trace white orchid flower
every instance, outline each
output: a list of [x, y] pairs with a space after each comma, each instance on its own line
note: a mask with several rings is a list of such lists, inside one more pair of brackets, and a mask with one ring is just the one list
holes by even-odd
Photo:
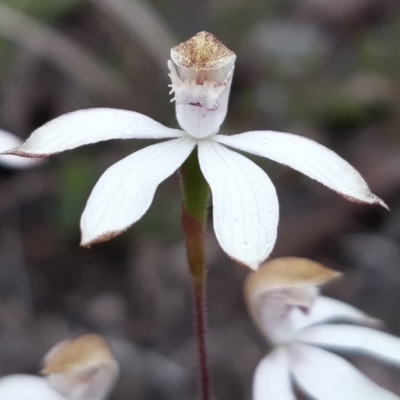
[[166, 127], [146, 116], [132, 111], [99, 108], [77, 111], [59, 117], [36, 130], [23, 145], [6, 153], [29, 157], [44, 157], [88, 144], [113, 139], [173, 139], [141, 149], [110, 167], [102, 176], [92, 191], [81, 219], [82, 245], [87, 246], [108, 240], [120, 234], [141, 218], [150, 206], [158, 185], [177, 170], [197, 146], [200, 166], [203, 174], [211, 188], [212, 195], [214, 227], [217, 239], [225, 252], [234, 259], [254, 269], [269, 255], [276, 241], [279, 212], [276, 191], [270, 179], [262, 169], [242, 155], [233, 151], [229, 147], [271, 159], [291, 167], [316, 180], [350, 200], [362, 203], [379, 204], [386, 207], [385, 203], [372, 193], [359, 173], [345, 161], [332, 151], [310, 140], [293, 134], [269, 131], [254, 131], [228, 136], [218, 134], [220, 126], [225, 119], [236, 55], [210, 33], [202, 32], [171, 50], [172, 61], [168, 62], [178, 121], [183, 130]]
[[72, 341], [63, 341], [52, 348], [45, 357], [42, 373], [47, 377], [41, 377], [30, 375], [13, 375], [0, 379], [0, 400], [106, 400], [114, 384], [119, 372], [119, 367], [108, 345], [102, 337], [93, 334], [82, 336]]
[[[400, 339], [391, 335], [371, 328], [371, 326], [379, 326], [379, 322], [350, 305], [334, 299], [318, 295], [318, 285], [328, 281], [339, 274], [309, 260], [296, 258], [281, 258], [266, 263], [256, 272], [251, 274], [246, 282], [245, 295], [249, 309], [254, 320], [274, 348], [259, 364], [255, 372], [253, 383], [253, 400], [296, 400], [293, 383], [303, 392], [314, 400], [400, 400], [398, 396], [376, 384], [364, 375], [345, 359], [322, 348], [349, 353], [364, 353], [400, 367]], [[332, 321], [343, 322], [337, 325]]]
[[[40, 163], [41, 160], [29, 158], [24, 158], [12, 155], [0, 155], [0, 165], [8, 168], [15, 169], [23, 169], [28, 168]], [[23, 142], [20, 138], [13, 134], [7, 131], [0, 129], [0, 152], [3, 152], [9, 149], [14, 148], [21, 145]]]

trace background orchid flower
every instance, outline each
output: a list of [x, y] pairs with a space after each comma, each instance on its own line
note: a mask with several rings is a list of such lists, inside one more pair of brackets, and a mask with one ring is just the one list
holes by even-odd
[[[264, 263], [259, 270], [248, 277], [245, 288], [245, 296], [250, 313], [261, 331], [275, 348], [259, 363], [254, 375], [253, 400], [295, 400], [293, 383], [311, 398], [318, 400], [350, 400], [359, 399], [394, 400], [400, 397], [377, 385], [344, 359], [323, 349], [325, 347], [333, 350], [357, 353], [362, 352], [400, 367], [400, 339], [370, 327], [377, 326], [379, 322], [350, 305], [334, 299], [318, 295], [318, 285], [328, 282], [340, 274], [310, 260], [298, 258], [281, 258]], [[338, 320], [342, 324], [333, 324]]]
[[269, 131], [254, 131], [228, 136], [218, 134], [219, 128], [225, 118], [236, 55], [210, 33], [200, 32], [192, 38], [172, 49], [169, 65], [178, 122], [183, 130], [168, 128], [148, 117], [132, 111], [99, 108], [77, 111], [59, 117], [36, 130], [23, 145], [4, 153], [28, 157], [45, 157], [84, 145], [111, 139], [172, 139], [137, 151], [109, 168], [100, 179], [92, 191], [81, 219], [82, 245], [87, 246], [108, 240], [120, 234], [141, 218], [150, 206], [158, 185], [177, 170], [197, 146], [200, 168], [211, 189], [212, 195], [214, 227], [217, 239], [225, 252], [234, 259], [254, 269], [269, 255], [276, 241], [279, 210], [276, 192], [270, 179], [262, 169], [242, 155], [232, 151], [228, 147], [269, 158], [298, 170], [352, 201], [386, 206], [384, 202], [372, 193], [359, 173], [345, 161], [332, 151], [308, 139], [293, 134]]
[[52, 348], [45, 357], [43, 370], [41, 372], [47, 377], [43, 378], [31, 375], [13, 375], [0, 379], [0, 399], [5, 400], [105, 400], [114, 384], [119, 372], [119, 367], [108, 345], [102, 337], [93, 334], [83, 336], [71, 341], [63, 341]]

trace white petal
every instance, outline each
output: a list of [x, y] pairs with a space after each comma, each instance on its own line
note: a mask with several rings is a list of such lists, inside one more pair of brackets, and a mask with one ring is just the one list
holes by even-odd
[[0, 379], [0, 399], [3, 400], [67, 400], [67, 398], [58, 393], [49, 386], [45, 378], [43, 378], [31, 375], [12, 375], [7, 377]]
[[400, 366], [400, 338], [391, 335], [386, 333], [369, 328], [351, 325], [331, 325], [314, 326], [299, 333], [296, 338], [301, 341], [308, 343], [325, 346], [339, 350], [349, 350], [353, 352], [363, 352], [375, 357], [379, 358], [386, 362], [393, 363]]
[[291, 382], [290, 375], [287, 350], [283, 348], [277, 348], [259, 363], [256, 369], [253, 380], [253, 400], [295, 400]]
[[386, 208], [386, 204], [379, 198], [370, 191], [366, 183], [359, 173], [347, 162], [332, 151], [325, 147], [309, 139], [297, 135], [286, 133], [270, 131], [253, 131], [231, 136], [225, 136], [219, 135], [215, 137], [215, 140], [238, 149], [271, 159], [278, 162], [291, 167], [328, 187], [348, 199], [357, 202], [375, 204], [379, 204]]
[[[35, 160], [16, 156], [10, 155], [0, 155], [0, 164], [6, 167], [19, 169], [22, 168], [27, 168], [35, 165], [41, 162], [39, 160]], [[22, 145], [22, 140], [16, 136], [4, 130], [0, 130], [0, 153], [10, 149]]]
[[271, 252], [276, 240], [278, 219], [279, 219], [279, 207], [275, 189], [271, 181], [262, 169], [246, 158], [211, 140], [204, 140], [199, 142], [199, 160], [201, 169], [211, 188], [213, 200], [213, 213], [214, 227], [219, 244], [228, 255], [240, 262], [256, 270], [259, 265]]
[[296, 381], [303, 390], [314, 399], [323, 400], [399, 400], [399, 397], [376, 384], [360, 372], [347, 361], [340, 357], [324, 350], [304, 345], [297, 345], [292, 347], [291, 358], [291, 369]]
[[165, 127], [165, 126], [142, 114], [126, 110], [103, 108], [95, 108], [76, 111], [61, 116], [51, 121], [34, 131], [25, 143], [21, 146], [6, 153], [30, 157], [44, 157], [81, 146], [102, 141], [113, 139], [150, 139], [173, 138], [182, 136], [182, 131]]
[[299, 310], [293, 310], [290, 316], [293, 327], [297, 330], [313, 325], [328, 321], [338, 320], [343, 321], [374, 326], [380, 326], [380, 321], [367, 315], [367, 314], [348, 304], [332, 298], [322, 296], [318, 296], [308, 314], [305, 314]]
[[81, 219], [82, 245], [86, 246], [108, 240], [123, 232], [143, 216], [149, 207], [151, 203], [158, 185], [177, 170], [195, 147], [195, 142], [188, 137], [181, 138], [153, 145], [138, 151], [110, 167], [101, 177], [92, 191]]

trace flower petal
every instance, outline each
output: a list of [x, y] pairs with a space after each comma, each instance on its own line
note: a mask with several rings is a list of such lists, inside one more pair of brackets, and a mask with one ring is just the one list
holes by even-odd
[[0, 399], [5, 400], [67, 400], [66, 398], [51, 388], [45, 378], [29, 375], [18, 374], [5, 377], [0, 380]]
[[61, 116], [51, 121], [34, 131], [25, 143], [21, 146], [4, 153], [28, 157], [44, 157], [81, 146], [102, 141], [113, 139], [150, 139], [173, 138], [182, 136], [183, 131], [166, 127], [150, 118], [142, 114], [131, 111], [106, 108], [96, 108], [76, 111]]
[[253, 380], [253, 400], [295, 400], [291, 382], [290, 375], [287, 350], [283, 348], [277, 348], [259, 363], [256, 369]]
[[371, 192], [363, 178], [350, 164], [340, 157], [334, 152], [323, 146], [309, 139], [297, 135], [286, 133], [270, 131], [253, 131], [231, 136], [218, 135], [213, 138], [223, 144], [257, 155], [265, 157], [289, 166], [326, 186], [348, 199], [357, 202], [373, 204], [379, 204], [387, 209], [387, 207], [385, 203]]
[[296, 338], [303, 342], [334, 348], [338, 350], [349, 350], [353, 352], [363, 352], [387, 362], [400, 366], [400, 338], [396, 337], [384, 332], [379, 331], [369, 328], [351, 325], [335, 325], [325, 325], [309, 328], [299, 333]]
[[94, 188], [89, 198], [81, 219], [82, 240], [81, 245], [88, 247], [93, 244], [109, 240], [123, 232], [143, 216], [149, 207], [151, 203], [158, 185], [177, 170], [195, 147], [195, 141], [187, 137], [181, 138], [149, 146], [132, 154], [110, 167], [101, 177]]
[[380, 321], [367, 315], [367, 314], [348, 304], [332, 298], [322, 296], [318, 296], [315, 301], [308, 314], [305, 314], [298, 310], [294, 310], [290, 315], [291, 322], [294, 329], [298, 330], [317, 324], [328, 321], [336, 320], [352, 322], [353, 323], [375, 326], [380, 326]]
[[[0, 164], [6, 167], [18, 169], [27, 168], [35, 165], [41, 162], [40, 160], [36, 160], [10, 155], [0, 155]], [[16, 136], [4, 130], [0, 130], [0, 152], [22, 145], [22, 140]]]
[[213, 200], [213, 216], [215, 233], [220, 245], [227, 254], [238, 261], [256, 270], [259, 265], [270, 253], [276, 241], [277, 227], [279, 216], [279, 207], [275, 189], [271, 181], [262, 169], [246, 158], [211, 140], [204, 140], [199, 142], [199, 160], [201, 169], [211, 188]]
[[360, 372], [346, 360], [334, 354], [328, 352], [324, 350], [304, 345], [296, 345], [292, 347], [291, 356], [291, 369], [296, 381], [300, 386], [310, 397], [320, 400], [361, 400], [365, 399], [372, 400], [399, 400], [399, 397], [376, 384]]

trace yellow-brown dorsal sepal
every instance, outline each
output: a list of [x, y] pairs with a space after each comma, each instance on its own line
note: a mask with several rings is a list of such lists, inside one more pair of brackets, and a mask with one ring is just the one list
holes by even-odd
[[186, 41], [171, 49], [171, 56], [172, 60], [177, 66], [190, 69], [201, 70], [210, 70], [224, 67], [235, 59], [235, 53], [229, 49], [212, 34], [204, 31], [202, 31]]
[[54, 374], [79, 370], [87, 367], [104, 364], [114, 360], [114, 357], [106, 341], [99, 335], [90, 334], [82, 336], [74, 340], [67, 340], [62, 342], [55, 346], [49, 351], [44, 360], [44, 367], [41, 372], [44, 375]]
[[284, 258], [278, 258], [264, 263], [260, 266], [259, 270], [249, 275], [245, 285], [245, 297], [248, 299], [254, 295], [261, 292], [303, 286], [318, 286], [340, 276], [341, 274], [326, 267], [318, 263], [308, 259], [295, 257], [286, 257]]

